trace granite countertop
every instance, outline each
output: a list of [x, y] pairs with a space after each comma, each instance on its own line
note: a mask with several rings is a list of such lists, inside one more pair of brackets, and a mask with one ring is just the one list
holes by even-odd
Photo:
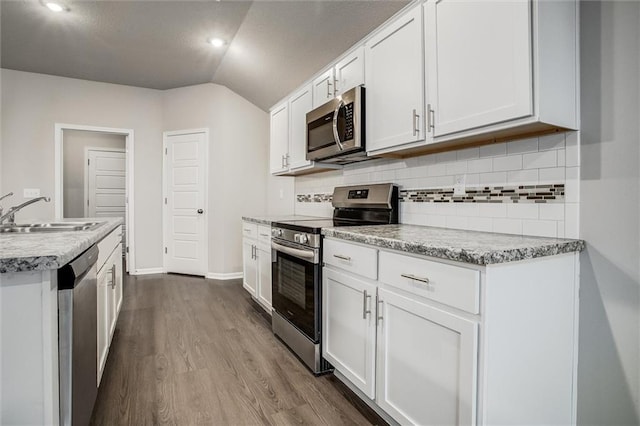
[[242, 216], [242, 220], [259, 224], [266, 225], [270, 225], [274, 222], [290, 221], [301, 220], [316, 220], [327, 219], [326, 217], [322, 217], [299, 215], [269, 215], [265, 216]]
[[[0, 273], [57, 269], [63, 266], [103, 238], [119, 225], [123, 223], [123, 218], [102, 218], [60, 219], [55, 222], [73, 221], [92, 222], [105, 222], [95, 229], [83, 231], [46, 232], [32, 233], [0, 233]], [[38, 223], [47, 221], [34, 221]]]
[[513, 235], [422, 226], [397, 224], [393, 225], [365, 226], [333, 228], [323, 228], [322, 234], [326, 236], [370, 245], [438, 258], [480, 265], [503, 263], [579, 251], [584, 249], [586, 243], [582, 240], [576, 240]]

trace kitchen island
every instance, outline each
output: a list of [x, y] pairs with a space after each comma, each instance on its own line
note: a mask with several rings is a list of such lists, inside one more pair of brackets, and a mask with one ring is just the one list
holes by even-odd
[[[87, 230], [76, 231], [17, 233], [0, 233], [0, 343], [1, 347], [0, 372], [0, 424], [59, 424], [58, 341], [58, 293], [57, 270], [91, 247], [112, 234], [122, 223], [122, 218], [85, 218], [81, 221], [101, 222]], [[102, 253], [102, 261], [108, 253]], [[65, 221], [78, 221], [76, 218]]]

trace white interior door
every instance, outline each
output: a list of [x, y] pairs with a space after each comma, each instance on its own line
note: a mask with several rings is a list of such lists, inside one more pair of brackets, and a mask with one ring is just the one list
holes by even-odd
[[206, 149], [207, 133], [203, 131], [191, 133], [165, 133], [165, 221], [165, 268], [168, 272], [172, 272], [202, 276], [206, 275], [207, 255], [206, 216], [206, 176], [207, 156]]
[[125, 255], [126, 249], [126, 156], [125, 150], [110, 149], [108, 150], [91, 148], [86, 151], [87, 161], [87, 167], [85, 191], [85, 217], [120, 217], [124, 219], [122, 238], [123, 256]]

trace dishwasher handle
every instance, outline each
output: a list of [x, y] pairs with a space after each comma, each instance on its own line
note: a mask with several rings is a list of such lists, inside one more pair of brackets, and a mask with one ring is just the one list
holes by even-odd
[[88, 249], [67, 264], [61, 267], [58, 271], [58, 289], [61, 290], [75, 288], [76, 284], [80, 282], [85, 273], [96, 263], [98, 256], [98, 249], [97, 245], [93, 245]]

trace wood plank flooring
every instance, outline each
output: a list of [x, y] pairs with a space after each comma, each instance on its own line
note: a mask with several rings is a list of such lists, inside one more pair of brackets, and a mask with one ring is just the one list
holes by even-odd
[[126, 277], [124, 299], [92, 418], [92, 425], [191, 425], [204, 424], [227, 425], [354, 425], [386, 424], [333, 375], [314, 377], [271, 332], [270, 322], [242, 288], [240, 280], [220, 281], [177, 275]]

